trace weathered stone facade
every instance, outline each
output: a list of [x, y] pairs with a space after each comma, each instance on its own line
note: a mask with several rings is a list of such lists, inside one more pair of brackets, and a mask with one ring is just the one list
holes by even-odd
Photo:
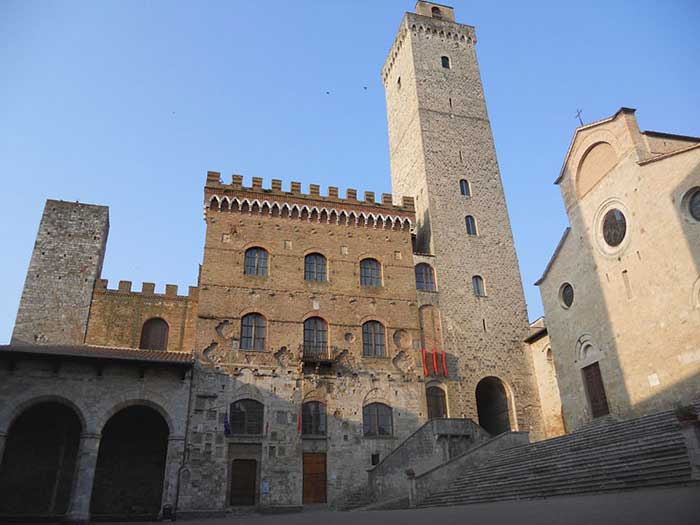
[[[147, 446], [164, 454], [162, 462], [141, 467], [165, 472], [161, 512], [219, 513], [235, 506], [296, 507], [313, 502], [345, 507], [368, 489], [368, 468], [400, 476], [399, 456], [410, 456], [410, 445], [386, 464], [381, 461], [431, 418], [441, 441], [424, 455], [423, 468], [453, 455], [490, 435], [512, 430], [531, 431], [535, 439], [545, 436], [533, 366], [524, 341], [528, 328], [519, 271], [474, 49], [474, 28], [455, 23], [451, 8], [418, 1], [416, 14], [406, 14], [382, 74], [386, 86], [393, 190], [399, 195], [365, 193], [362, 199], [350, 188], [343, 199], [332, 186], [323, 197], [317, 184], [304, 193], [297, 181], [285, 192], [279, 179], [266, 188], [259, 177], [246, 187], [238, 174], [224, 184], [218, 172], [208, 172], [204, 190], [206, 236], [197, 285], [182, 297], [171, 284], [159, 295], [151, 282], [136, 293], [128, 280], [109, 290], [100, 273], [108, 224], [106, 208], [48, 201], [21, 303], [12, 347], [2, 353], [6, 364], [0, 399], [16, 409], [0, 411], [0, 436], [11, 434], [23, 408], [51, 400], [74, 409], [84, 439], [77, 448], [78, 478], [70, 495], [70, 519], [80, 522], [110, 506], [105, 473], [114, 466], [97, 460], [100, 449], [124, 453], [119, 438], [129, 422], [136, 427], [159, 419], [143, 419], [146, 408], [158, 413], [168, 425], [154, 426], [153, 433], [168, 436], [167, 451], [154, 440]], [[151, 516], [154, 512], [132, 492], [117, 513], [121, 516]], [[474, 236], [465, 231], [465, 215], [476, 217]], [[482, 294], [472, 289], [472, 276], [482, 276]], [[468, 179], [468, 196], [460, 193], [460, 179]], [[23, 451], [15, 435], [10, 446]]]
[[[382, 71], [387, 103], [392, 183], [394, 192], [416, 198], [416, 252], [430, 254], [437, 281], [437, 292], [431, 302], [439, 302], [443, 341], [439, 343], [454, 360], [455, 376], [448, 386], [450, 416], [478, 419], [476, 392], [479, 382], [486, 377], [497, 377], [508, 394], [510, 428], [530, 431], [535, 439], [542, 436], [540, 405], [531, 362], [523, 341], [528, 333], [527, 316], [519, 269], [475, 52], [476, 37], [474, 27], [455, 23], [452, 8], [428, 2], [418, 2], [415, 13], [406, 13]], [[472, 278], [481, 276], [485, 288], [483, 296], [476, 296], [472, 288]], [[469, 235], [465, 226], [467, 215], [475, 220], [475, 235]], [[460, 180], [466, 181], [466, 190], [460, 191]]]
[[[49, 348], [15, 350], [11, 347], [0, 349], [0, 457], [3, 461], [0, 482], [5, 497], [0, 505], [0, 515], [15, 514], [9, 496], [16, 493], [16, 473], [8, 480], [7, 467], [12, 454], [22, 453], [21, 445], [10, 450], [13, 424], [32, 408], [57, 405], [65, 407], [76, 416], [79, 423], [74, 445], [78, 454], [71, 460], [74, 467], [65, 469], [69, 490], [61, 496], [68, 508], [40, 507], [43, 496], [60, 484], [58, 476], [54, 486], [49, 476], [55, 457], [48, 458], [47, 463], [26, 463], [22, 468], [33, 472], [35, 483], [44, 483], [32, 502], [34, 515], [53, 516], [56, 510], [64, 510], [67, 521], [86, 523], [91, 516], [91, 499], [94, 494], [109, 493], [114, 487], [98, 471], [98, 453], [102, 439], [111, 437], [104, 428], [115, 415], [134, 407], [146, 407], [149, 419], [162, 421], [167, 430], [167, 441], [162, 451], [165, 455], [161, 478], [150, 485], [162, 488], [162, 494], [157, 494], [157, 511], [164, 505], [175, 505], [179, 470], [183, 458], [191, 376], [188, 360], [174, 361], [158, 359], [132, 351], [130, 356], [118, 356], [108, 350], [87, 352], [82, 347], [59, 347], [58, 352], [48, 352]], [[56, 439], [44, 420], [39, 428], [44, 441], [49, 444]], [[100, 490], [93, 491], [96, 474], [106, 482]], [[42, 447], [36, 447], [30, 454], [42, 457]], [[126, 459], [122, 468], [135, 466]], [[139, 428], [132, 428], [133, 435], [138, 436]], [[3, 457], [6, 440], [8, 444], [7, 454]]]
[[39, 344], [50, 342], [56, 344], [79, 344], [84, 341], [95, 282], [101, 272], [109, 225], [107, 207], [52, 200], [47, 200], [34, 247], [12, 337], [12, 343]]
[[[656, 412], [700, 398], [700, 352], [697, 334], [700, 327], [700, 221], [691, 214], [690, 197], [700, 191], [700, 139], [639, 130], [633, 111], [624, 107], [613, 116], [577, 129], [558, 180], [571, 225], [539, 282], [568, 431], [574, 430], [594, 417], [591, 394], [595, 394], [600, 415], [607, 411], [623, 419]], [[589, 366], [599, 370], [600, 383], [595, 390], [587, 390], [585, 373]], [[614, 219], [614, 209], [624, 216], [624, 227], [604, 231], [605, 218]], [[568, 282], [572, 301], [567, 305], [562, 291]]]
[[566, 433], [562, 413], [561, 398], [556, 373], [551, 345], [544, 318], [540, 318], [530, 325], [531, 335], [525, 340], [529, 346], [530, 354], [533, 364], [541, 405], [544, 432], [547, 439], [561, 435]]

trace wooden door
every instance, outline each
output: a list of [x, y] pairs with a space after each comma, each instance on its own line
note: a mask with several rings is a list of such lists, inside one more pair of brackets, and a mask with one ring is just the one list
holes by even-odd
[[582, 369], [585, 384], [594, 419], [609, 414], [609, 408], [600, 370], [597, 362]]
[[303, 504], [326, 503], [326, 453], [303, 453]]
[[248, 459], [236, 459], [232, 463], [230, 498], [230, 503], [233, 506], [246, 505], [255, 505], [257, 461]]

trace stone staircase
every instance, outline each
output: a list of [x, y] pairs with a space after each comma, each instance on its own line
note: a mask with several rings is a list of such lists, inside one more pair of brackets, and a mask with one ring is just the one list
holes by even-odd
[[363, 485], [344, 496], [342, 503], [337, 506], [339, 510], [343, 510], [347, 511], [359, 509], [368, 506], [374, 502], [374, 498], [369, 486]]
[[434, 492], [418, 502], [418, 507], [461, 505], [502, 500], [524, 499], [576, 494], [626, 490], [646, 487], [675, 485], [691, 483], [691, 467], [685, 442], [675, 416], [671, 411], [619, 422], [611, 418], [593, 423], [571, 434], [548, 440], [509, 448], [493, 458], [457, 477], [447, 489]]

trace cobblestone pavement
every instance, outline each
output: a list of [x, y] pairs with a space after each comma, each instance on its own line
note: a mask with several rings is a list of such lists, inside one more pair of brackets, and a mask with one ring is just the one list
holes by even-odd
[[696, 525], [700, 524], [700, 485], [686, 487], [663, 489], [649, 489], [632, 492], [551, 498], [547, 499], [501, 502], [457, 507], [386, 511], [333, 512], [320, 508], [292, 514], [270, 515], [251, 514], [219, 518], [182, 521], [188, 525], [226, 525], [230, 524], [251, 525], [300, 525], [315, 524], [350, 525], [367, 524], [396, 525], [463, 525], [471, 524], [507, 525], [608, 525]]

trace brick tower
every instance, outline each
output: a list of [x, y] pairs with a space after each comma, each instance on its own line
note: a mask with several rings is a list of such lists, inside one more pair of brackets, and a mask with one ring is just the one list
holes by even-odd
[[453, 8], [419, 0], [413, 13], [406, 13], [382, 71], [386, 95], [393, 193], [415, 197], [417, 221], [414, 255], [416, 264], [427, 263], [434, 268], [437, 292], [418, 292], [424, 333], [431, 333], [425, 326], [435, 325], [432, 338], [424, 335], [422, 345], [442, 347], [448, 356], [450, 378], [443, 381], [447, 393], [450, 417], [472, 417], [493, 433], [509, 428], [532, 431], [534, 438], [540, 434], [541, 416], [531, 363], [523, 343], [528, 327], [526, 309], [517, 259], [475, 52], [475, 28], [455, 22]]

